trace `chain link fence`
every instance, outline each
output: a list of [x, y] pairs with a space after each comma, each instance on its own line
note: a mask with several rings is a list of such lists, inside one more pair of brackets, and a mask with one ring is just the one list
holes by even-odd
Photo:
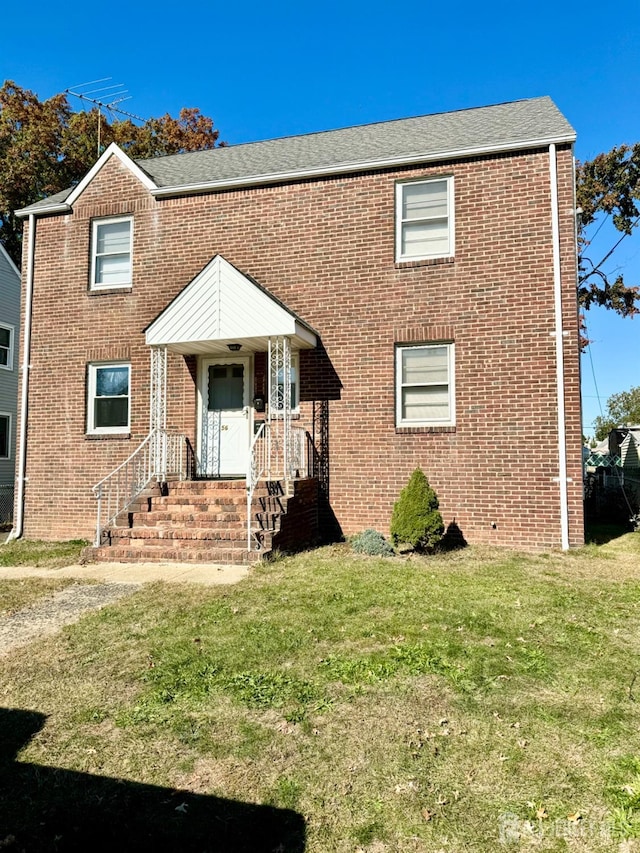
[[11, 525], [13, 521], [14, 501], [14, 484], [0, 484], [0, 528]]

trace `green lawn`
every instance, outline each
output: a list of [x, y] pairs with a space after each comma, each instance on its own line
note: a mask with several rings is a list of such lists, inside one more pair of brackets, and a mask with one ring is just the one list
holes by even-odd
[[89, 543], [84, 540], [73, 540], [65, 542], [48, 542], [37, 540], [19, 539], [0, 545], [0, 566], [4, 567], [19, 566], [32, 566], [52, 568], [69, 565], [79, 561], [82, 549]]
[[[44, 715], [24, 722], [26, 732], [10, 717], [15, 744], [34, 733], [19, 755], [20, 771], [4, 756], [17, 796], [39, 805], [18, 819], [12, 805], [0, 805], [0, 824], [16, 836], [16, 849], [70, 849], [75, 827], [59, 828], [62, 790], [91, 813], [91, 801], [136, 838], [147, 830], [135, 824], [133, 804], [186, 850], [274, 850], [277, 837], [282, 850], [452, 853], [505, 850], [612, 851], [640, 849], [640, 763], [640, 533], [565, 554], [531, 556], [478, 547], [431, 558], [370, 558], [353, 555], [346, 545], [322, 549], [256, 568], [249, 579], [234, 587], [215, 588], [157, 584], [3, 660], [2, 705]], [[256, 828], [253, 837], [215, 846], [238, 814]], [[216, 803], [215, 822], [206, 823], [203, 810]], [[203, 839], [214, 824], [222, 834]]]

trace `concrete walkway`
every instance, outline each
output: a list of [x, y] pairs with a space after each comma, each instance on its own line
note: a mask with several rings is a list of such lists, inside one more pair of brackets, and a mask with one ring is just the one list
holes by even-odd
[[[249, 570], [248, 566], [227, 565], [207, 563], [183, 563], [175, 562], [153, 563], [126, 563], [122, 562], [104, 563], [75, 564], [58, 568], [42, 568], [23, 566], [0, 567], [0, 579], [18, 579], [24, 577], [70, 578], [115, 583], [127, 583], [136, 584], [160, 581], [170, 582], [197, 583], [207, 585], [234, 584], [247, 577]], [[0, 531], [0, 545], [5, 542], [9, 535], [9, 531]]]
[[31, 577], [52, 578], [72, 578], [77, 582], [16, 612], [0, 617], [0, 657], [37, 639], [55, 634], [64, 626], [78, 621], [84, 614], [114, 603], [138, 590], [142, 584], [158, 581], [173, 583], [194, 583], [208, 585], [234, 584], [246, 577], [249, 571], [248, 567], [210, 564], [162, 563], [94, 563], [85, 565], [74, 565], [53, 569], [18, 566], [12, 567], [0, 567], [0, 579], [18, 579]]
[[83, 565], [76, 564], [59, 568], [40, 568], [24, 566], [0, 567], [0, 579], [17, 579], [27, 577], [60, 578], [69, 578], [101, 582], [136, 585], [158, 581], [173, 583], [195, 583], [207, 585], [235, 584], [249, 575], [249, 567], [232, 565], [177, 563], [91, 563]]
[[105, 583], [107, 584], [73, 584], [58, 592], [46, 597], [19, 611], [0, 617], [0, 657], [37, 639], [55, 634], [64, 626], [76, 622], [86, 613], [97, 610], [114, 603], [136, 591], [140, 585], [130, 584]]

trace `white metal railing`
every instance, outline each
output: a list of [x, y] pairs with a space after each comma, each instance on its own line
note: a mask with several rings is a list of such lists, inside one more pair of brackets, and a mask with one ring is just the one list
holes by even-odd
[[263, 422], [253, 437], [249, 454], [249, 461], [247, 473], [247, 550], [251, 552], [251, 509], [254, 491], [257, 484], [268, 466], [270, 433], [268, 424]]
[[177, 475], [183, 480], [186, 475], [186, 436], [178, 433], [170, 433], [163, 429], [154, 429], [149, 434], [129, 457], [108, 475], [92, 488], [98, 503], [95, 545], [100, 546], [102, 531], [116, 520], [118, 515], [126, 509], [152, 480], [164, 481], [169, 475]]
[[303, 428], [290, 426], [285, 430], [281, 421], [263, 422], [253, 438], [250, 449], [247, 470], [247, 549], [252, 550], [252, 541], [251, 530], [252, 520], [251, 513], [253, 497], [256, 486], [260, 479], [284, 479], [286, 484], [292, 479], [307, 476], [306, 454], [307, 448], [307, 433]]

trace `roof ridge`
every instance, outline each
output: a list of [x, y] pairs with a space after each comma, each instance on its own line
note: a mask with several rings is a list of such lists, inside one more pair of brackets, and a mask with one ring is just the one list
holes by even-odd
[[442, 110], [432, 113], [426, 113], [362, 123], [327, 129], [247, 141], [206, 149], [169, 154], [162, 154], [146, 158], [137, 158], [133, 161], [143, 169], [143, 164], [150, 161], [154, 162], [165, 161], [170, 158], [181, 158], [190, 155], [201, 155], [212, 151], [237, 150], [244, 147], [300, 139], [324, 136], [350, 130], [369, 129], [381, 126], [386, 126], [437, 117], [476, 112], [519, 104], [548, 101], [553, 104], [552, 98], [548, 94], [529, 98], [524, 98], [473, 107], [463, 107], [451, 110]]

